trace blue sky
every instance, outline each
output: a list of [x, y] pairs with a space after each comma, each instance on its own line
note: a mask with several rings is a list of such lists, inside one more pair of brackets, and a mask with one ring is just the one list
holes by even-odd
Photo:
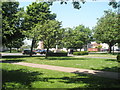
[[[60, 2], [56, 1], [58, 2], [54, 2], [52, 6], [51, 5], [50, 10], [53, 12], [51, 13], [55, 13], [57, 14], [57, 18], [55, 18], [59, 21], [62, 21], [62, 25], [65, 29], [67, 27], [71, 27], [71, 28], [75, 26], [81, 25], [81, 24], [85, 25], [85, 26], [90, 28], [94, 27], [97, 21], [97, 18], [99, 18], [104, 14], [104, 10], [113, 9], [114, 12], [115, 8], [114, 10], [110, 5], [109, 7], [108, 2], [87, 2], [84, 4], [81, 3], [82, 7], [82, 8], [78, 10], [79, 9], [74, 9], [72, 3], [73, 2], [69, 2], [66, 4], [62, 4], [61, 6]], [[20, 7], [27, 6], [32, 3], [32, 1], [30, 2], [20, 2]]]
[[[99, 17], [103, 16], [104, 12], [104, 10], [112, 9], [114, 12], [115, 8], [114, 10], [110, 5], [109, 7], [108, 2], [86, 2], [85, 4], [81, 4], [82, 6], [82, 8], [78, 10], [79, 9], [74, 9], [72, 3], [73, 2], [69, 2], [66, 4], [62, 4], [61, 6], [60, 2], [54, 2], [52, 6], [51, 5], [50, 10], [53, 12], [51, 13], [56, 13], [57, 15], [57, 16], [56, 20], [61, 21], [62, 21], [62, 25], [65, 29], [67, 27], [71, 27], [71, 28], [82, 24], [91, 29], [95, 26], [97, 22], [97, 18], [101, 18]], [[33, 0], [31, 2], [27, 2], [20, 0], [19, 0], [20, 4], [20, 7], [24, 7], [27, 6], [32, 3]], [[25, 39], [25, 43], [26, 41], [30, 46], [31, 42], [32, 41], [27, 40], [27, 42]]]

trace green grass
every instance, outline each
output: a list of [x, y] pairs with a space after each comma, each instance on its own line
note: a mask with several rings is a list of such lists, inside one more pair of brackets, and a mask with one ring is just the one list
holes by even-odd
[[105, 71], [109, 71], [118, 72], [118, 67], [119, 69], [118, 64], [118, 62], [116, 62], [116, 59], [108, 59], [92, 58], [82, 58], [66, 57], [48, 57], [48, 59], [46, 59], [43, 57], [36, 57], [38, 56], [30, 57], [25, 57], [27, 56], [19, 57], [15, 56], [17, 57], [13, 57], [15, 58], [9, 56], [7, 59], [7, 57], [5, 58], [4, 56], [3, 60], [8, 60], [6, 61], [11, 60], [9, 61], [13, 60], [11, 61], [22, 62], [20, 61], [24, 62], [35, 63], [40, 64], [44, 64], [57, 66], [72, 67], [84, 69], [100, 70]]
[[116, 57], [118, 53], [113, 54], [105, 53], [93, 53], [92, 55], [92, 53], [88, 55], [84, 55], [86, 56], [99, 57], [107, 57], [116, 58]]
[[120, 85], [118, 80], [110, 79], [99, 77], [88, 75], [81, 74], [69, 73], [62, 72], [50, 70], [43, 69], [37, 68], [28, 67], [24, 66], [16, 65], [5, 63], [3, 63], [2, 66], [2, 85], [3, 89], [12, 88], [24, 89], [27, 88], [72, 88], [91, 88], [120, 88]]
[[[23, 51], [12, 50], [11, 54], [12, 53], [21, 53]], [[6, 51], [0, 52], [1, 53], [10, 53], [10, 51], [8, 50]]]

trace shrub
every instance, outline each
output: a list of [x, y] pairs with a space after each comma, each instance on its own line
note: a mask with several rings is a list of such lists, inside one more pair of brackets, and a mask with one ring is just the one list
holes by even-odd
[[66, 52], [62, 53], [63, 52], [59, 52], [55, 53], [47, 53], [47, 56], [67, 56], [67, 53]]
[[65, 51], [59, 51], [61, 52], [57, 52], [60, 53], [68, 53]]
[[120, 55], [117, 55], [117, 62], [119, 62], [120, 64]]
[[78, 52], [73, 52], [73, 55], [88, 55], [88, 52], [86, 51], [82, 51]]

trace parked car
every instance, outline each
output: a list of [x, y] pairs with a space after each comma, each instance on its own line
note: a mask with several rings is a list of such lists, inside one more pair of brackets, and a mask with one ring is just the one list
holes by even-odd
[[120, 49], [116, 49], [116, 51], [120, 51]]
[[[46, 54], [47, 50], [42, 49], [38, 49], [37, 48], [36, 53], [45, 54]], [[53, 52], [49, 50], [48, 52]]]
[[[22, 51], [22, 53], [23, 55], [28, 54], [30, 54], [31, 50], [26, 50]], [[33, 52], [31, 53], [36, 55], [37, 53], [35, 51], [31, 51]]]
[[46, 54], [46, 50], [37, 49], [36, 52], [36, 53], [45, 54]]

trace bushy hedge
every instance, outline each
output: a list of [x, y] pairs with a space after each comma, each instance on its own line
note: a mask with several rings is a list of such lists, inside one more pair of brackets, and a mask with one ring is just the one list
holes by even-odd
[[67, 56], [67, 52], [58, 52], [56, 53], [47, 53], [47, 56]]
[[79, 52], [73, 52], [73, 55], [88, 55], [88, 51], [81, 51]]
[[117, 62], [119, 62], [120, 64], [120, 55], [117, 55]]

